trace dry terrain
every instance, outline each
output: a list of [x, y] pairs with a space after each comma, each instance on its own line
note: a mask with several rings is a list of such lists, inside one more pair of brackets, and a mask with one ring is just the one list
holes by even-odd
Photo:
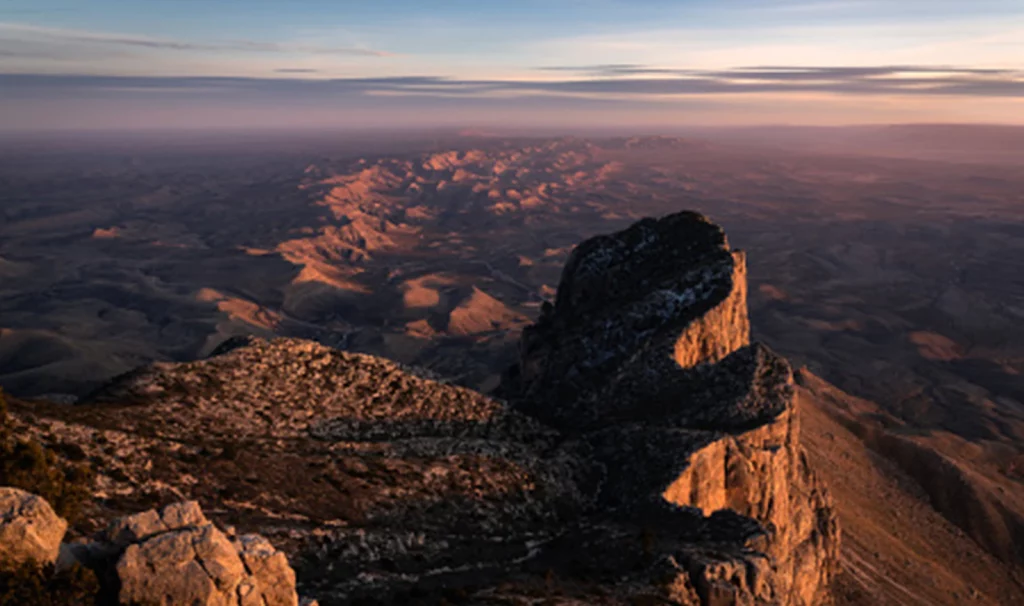
[[427, 368], [464, 385], [490, 391], [516, 356], [520, 332], [551, 298], [572, 247], [586, 237], [622, 228], [640, 218], [694, 208], [724, 226], [734, 247], [747, 250], [753, 335], [807, 370], [800, 373], [805, 444], [835, 496], [844, 532], [840, 600], [858, 604], [1011, 603], [1022, 596], [1024, 521], [1024, 146], [1004, 141], [998, 153], [955, 153], [962, 134], [924, 131], [886, 149], [877, 137], [830, 147], [821, 141], [782, 148], [667, 137], [563, 139], [436, 136], [412, 142], [345, 140], [298, 143], [155, 145], [133, 142], [33, 146], [0, 151], [0, 385], [13, 394], [68, 402], [145, 362], [195, 360], [234, 335], [302, 337]]

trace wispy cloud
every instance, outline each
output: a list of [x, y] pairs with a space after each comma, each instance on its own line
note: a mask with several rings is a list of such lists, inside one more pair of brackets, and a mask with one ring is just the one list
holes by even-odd
[[46, 27], [20, 23], [0, 22], [0, 34], [4, 34], [30, 40], [45, 40], [55, 42], [113, 46], [181, 51], [220, 52], [226, 51], [363, 56], [372, 56], [383, 57], [392, 54], [384, 51], [360, 47], [324, 46], [245, 40], [203, 42], [73, 29]]
[[636, 64], [603, 64], [576, 66], [548, 66], [537, 69], [544, 71], [576, 74], [576, 80], [546, 81], [532, 85], [547, 90], [673, 95], [720, 93], [813, 92], [869, 94], [1024, 96], [1024, 72], [1007, 69], [975, 67], [902, 65], [858, 67], [842, 66], [757, 66], [720, 70], [707, 70], [655, 67]]
[[[42, 53], [37, 51], [8, 48], [4, 48], [0, 45], [0, 57], [5, 58], [53, 58], [54, 55], [47, 53]], [[0, 44], [2, 44], [3, 40], [0, 40]]]
[[808, 14], [859, 11], [875, 7], [879, 4], [877, 1], [865, 0], [814, 0], [816, 1], [788, 2], [760, 7], [761, 11], [787, 14]]
[[279, 68], [274, 70], [276, 73], [293, 74], [307, 74], [318, 73], [320, 70], [309, 68]]
[[745, 79], [806, 81], [828, 79], [849, 79], [892, 76], [898, 74], [912, 74], [923, 76], [938, 74], [955, 74], [959, 76], [1012, 76], [1019, 73], [1009, 69], [991, 68], [970, 68], [951, 66], [929, 66], [903, 65], [858, 67], [844, 66], [821, 67], [809, 66], [753, 66], [722, 70], [683, 69], [648, 66], [640, 64], [599, 64], [574, 66], [547, 66], [535, 68], [539, 71], [571, 73], [590, 78], [607, 78], [644, 76], [711, 77], [725, 79]]
[[[1009, 70], [939, 66], [817, 67], [758, 66], [726, 70], [708, 71], [621, 66], [589, 66], [554, 69], [589, 74], [611, 70], [613, 76], [523, 80], [445, 78], [440, 76], [415, 76], [331, 79], [297, 78], [132, 77], [94, 76], [0, 75], [0, 85], [11, 94], [70, 95], [104, 94], [128, 90], [155, 93], [172, 91], [177, 94], [242, 91], [246, 94], [310, 99], [389, 94], [455, 97], [485, 97], [519, 95], [566, 95], [593, 98], [664, 98], [727, 94], [734, 95], [776, 93], [824, 93], [842, 95], [962, 96], [1024, 98], [1024, 73]], [[303, 68], [282, 68], [281, 73], [309, 73]], [[628, 70], [630, 77], [623, 77], [622, 70]]]

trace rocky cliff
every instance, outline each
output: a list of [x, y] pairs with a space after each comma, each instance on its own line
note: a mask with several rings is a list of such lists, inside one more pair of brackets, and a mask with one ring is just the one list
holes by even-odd
[[103, 526], [106, 518], [184, 499], [198, 500], [214, 521], [261, 533], [292, 557], [300, 592], [325, 604], [414, 603], [528, 604], [547, 598], [551, 603], [818, 604], [828, 600], [827, 586], [837, 556], [838, 530], [828, 494], [809, 471], [800, 446], [791, 372], [785, 360], [749, 340], [744, 255], [730, 249], [721, 230], [697, 214], [681, 213], [584, 242], [571, 254], [554, 302], [522, 337], [520, 364], [507, 373], [496, 397], [489, 397], [393, 362], [297, 340], [239, 340], [227, 344], [206, 361], [155, 364], [120, 377], [78, 406], [13, 405], [15, 429], [93, 463], [100, 473], [92, 518], [77, 531]]
[[[706, 516], [726, 509], [756, 521], [765, 530], [761, 552], [770, 556], [769, 580], [764, 587], [729, 586], [690, 560], [685, 566], [703, 602], [720, 590], [743, 601], [775, 601], [794, 604], [815, 604], [824, 601], [838, 550], [838, 529], [828, 493], [811, 472], [800, 444], [791, 370], [786, 361], [761, 344], [750, 344], [745, 256], [730, 249], [722, 229], [694, 213], [681, 213], [658, 220], [642, 220], [620, 233], [589, 239], [574, 250], [564, 270], [554, 305], [546, 307], [538, 323], [523, 332], [520, 364], [508, 372], [501, 391], [515, 406], [590, 445], [605, 476], [598, 495], [599, 510], [621, 512], [626, 518], [643, 519], [637, 508], [672, 506], [675, 517], [695, 510]], [[730, 559], [727, 570], [751, 571], [764, 569], [760, 554]]]

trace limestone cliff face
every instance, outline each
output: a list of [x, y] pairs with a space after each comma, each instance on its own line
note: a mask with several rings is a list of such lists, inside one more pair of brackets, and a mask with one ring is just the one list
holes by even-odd
[[[577, 247], [564, 270], [555, 306], [547, 308], [539, 323], [523, 332], [520, 366], [509, 371], [501, 390], [517, 407], [592, 445], [605, 475], [602, 502], [613, 508], [628, 510], [647, 497], [706, 514], [728, 509], [759, 523], [767, 533], [758, 552], [700, 571], [699, 558], [687, 566], [702, 603], [715, 603], [721, 591], [742, 603], [817, 604], [827, 600], [827, 586], [837, 558], [838, 530], [829, 495], [810, 470], [799, 442], [799, 425], [789, 364], [762, 345], [749, 343], [745, 256], [730, 250], [722, 230], [697, 214], [682, 213], [657, 220], [644, 220], [619, 233], [590, 240]], [[758, 570], [764, 584], [751, 585], [720, 578], [723, 570]]]
[[646, 219], [617, 234], [595, 237], [577, 246], [564, 268], [555, 306], [546, 306], [538, 323], [524, 330], [521, 346], [521, 362], [501, 388], [529, 413], [569, 430], [580, 429], [580, 416], [603, 417], [618, 403], [617, 391], [656, 395], [667, 391], [660, 383], [676, 370], [717, 362], [750, 342], [746, 298], [746, 262], [742, 252], [730, 251], [723, 230], [695, 213], [680, 213], [660, 220]]

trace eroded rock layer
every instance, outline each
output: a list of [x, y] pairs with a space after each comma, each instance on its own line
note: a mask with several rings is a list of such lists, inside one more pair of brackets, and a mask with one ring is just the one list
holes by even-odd
[[[588, 240], [575, 249], [564, 271], [555, 305], [546, 308], [539, 322], [523, 332], [520, 365], [509, 372], [500, 390], [514, 405], [588, 444], [603, 474], [597, 512], [621, 512], [625, 520], [643, 519], [651, 504], [676, 506], [673, 516], [692, 509], [707, 514], [728, 509], [758, 523], [766, 533], [758, 556], [741, 555], [724, 568], [764, 571], [772, 579], [764, 585], [700, 581], [702, 572], [691, 580], [702, 600], [715, 602], [714, 593], [724, 591], [737, 600], [813, 604], [824, 601], [838, 546], [838, 531], [829, 496], [808, 467], [800, 445], [790, 366], [763, 345], [749, 343], [745, 260], [742, 252], [730, 250], [722, 230], [695, 213], [681, 213], [658, 220], [646, 219], [621, 232]], [[767, 554], [770, 565], [757, 559]]]

